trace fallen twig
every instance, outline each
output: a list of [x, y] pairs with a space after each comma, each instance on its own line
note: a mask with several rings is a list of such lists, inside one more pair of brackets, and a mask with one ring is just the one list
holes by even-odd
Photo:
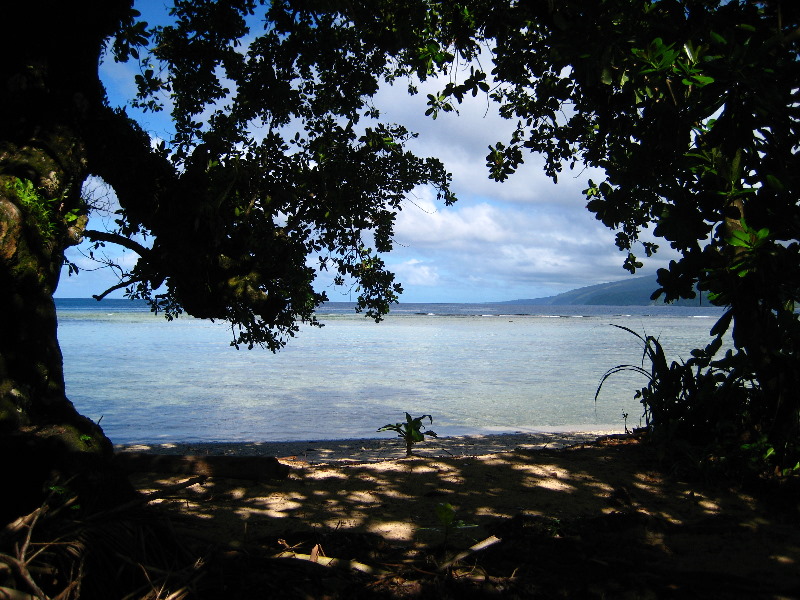
[[36, 597], [28, 593], [19, 591], [8, 587], [0, 586], [0, 600], [37, 600]]
[[453, 566], [454, 564], [475, 553], [483, 550], [493, 545], [502, 541], [501, 538], [492, 535], [457, 555], [448, 561], [439, 566], [439, 570], [443, 571]]
[[322, 556], [315, 556], [288, 551], [284, 551], [272, 557], [285, 559], [285, 558], [302, 560], [319, 564], [328, 567], [337, 567], [355, 570], [371, 575], [381, 575], [388, 574], [387, 572], [370, 566], [357, 561], [340, 559]]
[[27, 568], [27, 564], [22, 560], [13, 557], [6, 554], [0, 553], [0, 561], [6, 564], [15, 572], [18, 577], [24, 581], [39, 600], [49, 600], [47, 596], [36, 583], [31, 576]]
[[24, 528], [30, 524], [35, 523], [43, 511], [47, 510], [47, 506], [43, 505], [26, 515], [20, 517], [5, 526], [3, 530], [0, 533], [0, 546], [4, 545], [7, 539], [13, 538]]

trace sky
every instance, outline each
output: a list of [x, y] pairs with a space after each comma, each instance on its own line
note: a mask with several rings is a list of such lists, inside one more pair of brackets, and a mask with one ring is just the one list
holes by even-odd
[[[486, 96], [469, 97], [456, 113], [444, 113], [434, 120], [424, 115], [426, 94], [444, 86], [442, 82], [430, 81], [419, 86], [420, 94], [410, 97], [405, 82], [382, 88], [373, 103], [381, 112], [381, 121], [399, 123], [420, 134], [408, 147], [418, 155], [438, 157], [453, 176], [453, 189], [460, 200], [450, 208], [436, 202], [434, 192], [422, 187], [409, 196], [396, 220], [395, 249], [383, 258], [405, 288], [400, 302], [489, 302], [550, 296], [580, 287], [632, 277], [621, 267], [625, 256], [614, 245], [615, 234], [589, 214], [583, 194], [589, 179], [602, 180], [602, 174], [581, 167], [561, 173], [557, 185], [542, 172], [543, 159], [531, 154], [525, 156], [526, 165], [504, 183], [490, 181], [484, 161], [490, 145], [507, 139], [512, 123], [502, 118]], [[68, 277], [65, 269], [56, 297], [87, 297], [101, 292], [118, 281], [109, 269], [92, 270], [98, 266], [84, 256], [84, 246], [68, 250], [68, 258], [83, 269], [79, 275]], [[139, 71], [136, 63], [116, 64], [110, 57], [101, 64], [100, 73], [112, 106], [128, 105], [135, 92], [133, 77]], [[129, 106], [128, 111], [154, 139], [169, 139], [170, 125], [166, 113], [141, 115]], [[655, 257], [646, 260], [641, 252], [636, 253], [646, 265], [635, 276], [652, 274], [676, 256], [662, 245]], [[139, 0], [135, 5], [149, 23], [164, 22], [163, 0]], [[350, 288], [336, 288], [321, 276], [316, 287], [334, 301], [356, 301]], [[136, 255], [108, 245], [105, 250], [109, 257], [129, 265]], [[102, 214], [90, 221], [91, 228], [101, 228]], [[123, 297], [121, 290], [108, 297]]]

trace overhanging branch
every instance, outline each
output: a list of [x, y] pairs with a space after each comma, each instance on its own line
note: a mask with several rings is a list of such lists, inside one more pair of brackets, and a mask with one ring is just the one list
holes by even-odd
[[143, 258], [150, 254], [150, 250], [129, 238], [113, 233], [94, 230], [84, 230], [83, 235], [91, 241], [107, 242], [117, 244], [135, 252]]
[[100, 294], [91, 296], [96, 300], [99, 301], [105, 297], [112, 292], [126, 287], [133, 283], [139, 281], [143, 281], [144, 279], [140, 277], [136, 277], [121, 282], [109, 288]]

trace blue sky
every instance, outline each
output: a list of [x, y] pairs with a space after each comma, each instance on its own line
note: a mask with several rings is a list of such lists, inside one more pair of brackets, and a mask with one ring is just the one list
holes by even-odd
[[[526, 156], [526, 164], [504, 184], [489, 180], [484, 160], [490, 144], [505, 140], [511, 124], [500, 117], [486, 96], [470, 97], [457, 114], [447, 113], [434, 120], [424, 116], [426, 94], [442, 87], [442, 82], [425, 82], [416, 97], [408, 97], [405, 81], [396, 86], [382, 89], [373, 103], [381, 110], [383, 121], [401, 123], [420, 135], [410, 148], [420, 155], [439, 157], [453, 175], [453, 187], [460, 201], [450, 208], [436, 202], [430, 189], [421, 188], [408, 198], [396, 222], [396, 249], [383, 258], [406, 289], [400, 302], [484, 302], [547, 296], [584, 286], [630, 277], [621, 267], [624, 256], [614, 245], [614, 233], [603, 226], [586, 210], [582, 191], [590, 178], [599, 179], [601, 175], [585, 169], [563, 172], [556, 185], [542, 173], [542, 160], [533, 155]], [[82, 255], [80, 247], [69, 250], [68, 258], [87, 270], [68, 278], [65, 270], [56, 296], [63, 297], [87, 297], [102, 291], [118, 281], [110, 269], [88, 270], [98, 267]], [[135, 92], [133, 78], [139, 67], [134, 63], [118, 64], [109, 59], [102, 64], [100, 73], [113, 106], [128, 105]], [[153, 138], [169, 140], [170, 124], [166, 113], [143, 115], [129, 108], [129, 112]], [[164, 22], [163, 0], [144, 0], [135, 4], [149, 23]], [[318, 288], [326, 291], [332, 301], [353, 301], [348, 288], [333, 288], [327, 279], [320, 278]], [[664, 247], [637, 275], [653, 273], [676, 255]], [[131, 262], [136, 255], [108, 245], [105, 250], [110, 259]], [[103, 216], [95, 215], [89, 226], [100, 228]], [[121, 297], [120, 291], [109, 297]]]

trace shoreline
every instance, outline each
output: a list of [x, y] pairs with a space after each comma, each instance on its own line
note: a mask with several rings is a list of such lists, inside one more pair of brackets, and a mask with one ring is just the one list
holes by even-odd
[[[312, 464], [322, 464], [332, 462], [376, 462], [405, 458], [405, 443], [398, 437], [368, 438], [271, 442], [164, 442], [144, 444], [114, 444], [116, 453], [136, 453], [202, 456], [272, 456], [282, 461]], [[446, 436], [426, 440], [414, 445], [414, 455], [418, 457], [453, 457], [478, 456], [516, 450], [557, 449], [583, 443], [590, 443], [603, 436], [621, 434], [619, 430], [576, 431], [482, 434]]]

